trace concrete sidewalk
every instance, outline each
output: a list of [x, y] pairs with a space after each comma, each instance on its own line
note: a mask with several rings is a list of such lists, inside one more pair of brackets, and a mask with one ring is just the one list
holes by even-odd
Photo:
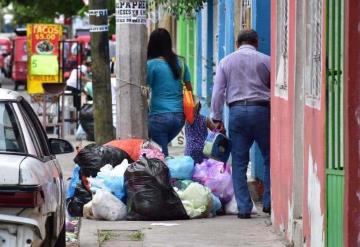
[[[120, 246], [136, 247], [140, 246], [147, 247], [184, 247], [188, 246], [205, 247], [234, 246], [272, 247], [287, 246], [282, 237], [274, 233], [271, 226], [269, 217], [262, 214], [254, 216], [252, 219], [239, 219], [235, 216], [220, 216], [209, 219], [204, 219], [180, 221], [146, 222], [126, 221], [110, 222], [82, 219], [79, 239], [81, 247], [96, 247], [101, 246], [105, 247]], [[158, 226], [152, 224], [155, 223], [176, 224], [171, 226]]]

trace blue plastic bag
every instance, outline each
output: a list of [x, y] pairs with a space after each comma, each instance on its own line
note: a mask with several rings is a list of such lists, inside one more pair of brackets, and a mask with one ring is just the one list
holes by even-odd
[[182, 179], [191, 180], [192, 178], [194, 166], [194, 160], [189, 156], [178, 156], [180, 157], [168, 158], [166, 159], [166, 163], [169, 168], [171, 178], [178, 179]]
[[211, 213], [214, 218], [216, 216], [216, 212], [221, 209], [222, 205], [219, 198], [212, 193], [212, 206]]
[[118, 199], [124, 202], [126, 201], [125, 199], [124, 178], [124, 177], [120, 175], [121, 173], [121, 165], [117, 166], [113, 169], [111, 165], [107, 165], [100, 169], [100, 171], [95, 178], [89, 178], [90, 183], [91, 185], [90, 189], [93, 193], [100, 189], [103, 189], [108, 191], [115, 195]]
[[79, 175], [80, 167], [77, 165], [75, 165], [75, 166], [72, 173], [71, 179], [68, 184], [67, 190], [66, 199], [73, 197], [74, 193], [75, 193], [75, 189], [80, 180]]

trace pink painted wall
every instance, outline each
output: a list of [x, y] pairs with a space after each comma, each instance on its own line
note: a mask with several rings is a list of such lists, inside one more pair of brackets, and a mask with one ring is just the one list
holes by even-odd
[[277, 66], [277, 5], [277, 1], [272, 1], [271, 10], [271, 45], [272, 62], [271, 85], [272, 90], [271, 107], [271, 176], [272, 186], [272, 213], [273, 223], [277, 230], [287, 232], [288, 230], [290, 207], [292, 199], [293, 167], [293, 120], [294, 98], [295, 60], [295, 29], [290, 27], [295, 26], [295, 1], [289, 1], [289, 7], [290, 13], [289, 18], [289, 26], [288, 69], [288, 98], [285, 99], [275, 96], [275, 86]]
[[[326, 145], [325, 139], [326, 133], [326, 124], [325, 120], [326, 114], [326, 46], [325, 48], [326, 40], [326, 12], [324, 7], [322, 13], [323, 13], [322, 52], [322, 77], [320, 109], [315, 109], [306, 105], [304, 109], [305, 112], [304, 127], [304, 204], [303, 225], [304, 223], [304, 234], [306, 245], [314, 247], [321, 246], [325, 246], [326, 232], [325, 227], [326, 218], [325, 195], [326, 190], [325, 175], [326, 163], [325, 165]], [[325, 6], [327, 1], [323, 0], [323, 6]]]
[[[277, 1], [273, 0], [271, 8], [272, 13], [271, 17], [272, 43], [272, 94], [271, 105], [272, 109], [271, 126], [271, 168], [272, 190], [273, 223], [276, 229], [280, 231], [284, 231], [288, 239], [291, 237], [292, 231], [290, 224], [292, 215], [291, 214], [293, 191], [292, 190], [294, 174], [293, 150], [294, 134], [294, 100], [295, 68], [296, 35], [304, 35], [304, 42], [306, 42], [304, 33], [296, 33], [296, 5], [295, 1], [289, 1], [289, 49], [288, 84], [289, 88], [287, 101], [275, 96], [275, 90], [277, 55]], [[325, 245], [325, 170], [325, 118], [326, 114], [325, 103], [325, 37], [325, 23], [323, 29], [322, 66], [322, 84], [320, 106], [320, 110], [306, 105], [304, 107], [304, 184], [303, 207], [303, 228], [306, 246], [320, 247]], [[325, 9], [323, 9], [323, 24], [325, 21]], [[299, 56], [306, 56], [306, 54], [298, 53]], [[323, 0], [323, 6], [325, 6], [325, 0]]]

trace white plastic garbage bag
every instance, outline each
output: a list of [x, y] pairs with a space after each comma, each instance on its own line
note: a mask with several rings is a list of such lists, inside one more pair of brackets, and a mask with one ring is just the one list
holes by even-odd
[[100, 189], [96, 193], [92, 200], [92, 211], [95, 218], [97, 219], [113, 221], [119, 220], [123, 220], [125, 219], [127, 214], [127, 210], [126, 205], [109, 192], [105, 190]]
[[119, 176], [124, 177], [124, 174], [129, 165], [130, 165], [127, 159], [124, 159], [122, 163], [114, 168], [112, 174], [114, 176]]
[[[235, 195], [233, 195], [231, 201], [226, 204], [225, 207], [225, 213], [228, 214], [232, 214], [230, 215], [234, 214], [234, 215], [239, 213], [236, 200]], [[252, 214], [256, 214], [258, 213], [254, 202], [252, 201], [253, 203]]]
[[83, 210], [83, 217], [87, 218], [88, 219], [95, 219], [94, 214], [93, 216], [92, 205], [92, 201], [88, 202], [88, 203], [84, 205]]

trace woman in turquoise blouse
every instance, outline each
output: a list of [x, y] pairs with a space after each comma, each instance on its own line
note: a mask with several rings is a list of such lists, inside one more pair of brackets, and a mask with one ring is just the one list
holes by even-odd
[[164, 29], [160, 28], [155, 30], [151, 33], [148, 45], [147, 62], [147, 82], [151, 89], [150, 109], [148, 121], [149, 131], [149, 137], [161, 146], [165, 155], [168, 156], [168, 145], [180, 132], [184, 125], [183, 96], [183, 81], [188, 88], [191, 89], [189, 69], [181, 57], [178, 56], [173, 52], [171, 38], [169, 32]]

